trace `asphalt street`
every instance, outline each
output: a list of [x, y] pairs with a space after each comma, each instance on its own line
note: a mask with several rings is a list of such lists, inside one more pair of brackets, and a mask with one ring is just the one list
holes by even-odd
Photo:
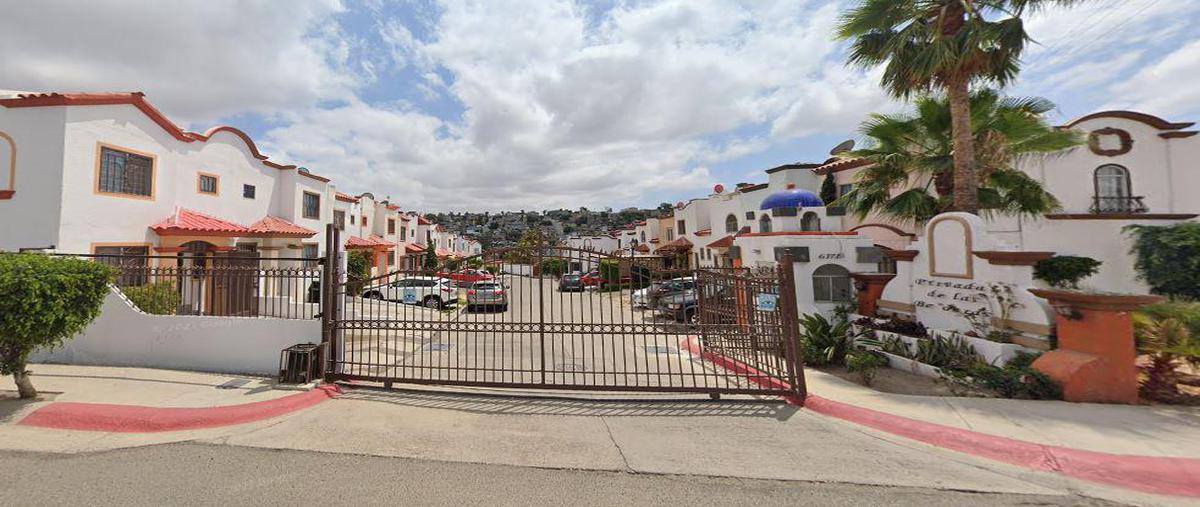
[[339, 506], [390, 505], [717, 505], [910, 505], [919, 506], [1116, 505], [1088, 498], [829, 483], [551, 469], [226, 446], [180, 443], [72, 455], [0, 452], [0, 506], [107, 505], [150, 506], [173, 505], [316, 505]]

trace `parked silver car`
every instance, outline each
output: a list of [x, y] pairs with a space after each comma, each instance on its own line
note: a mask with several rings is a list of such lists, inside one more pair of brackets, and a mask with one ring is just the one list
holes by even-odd
[[484, 307], [493, 308], [503, 312], [508, 310], [508, 292], [502, 282], [496, 281], [480, 281], [472, 284], [467, 291], [466, 299], [467, 311]]

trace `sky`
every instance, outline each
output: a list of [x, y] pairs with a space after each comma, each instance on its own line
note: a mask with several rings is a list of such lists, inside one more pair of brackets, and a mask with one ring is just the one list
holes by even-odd
[[[177, 123], [193, 131], [226, 124], [245, 130], [273, 161], [298, 164], [332, 178], [340, 191], [355, 194], [368, 191], [414, 210], [439, 211], [650, 207], [709, 194], [714, 185], [765, 181], [763, 170], [786, 163], [823, 161], [832, 147], [852, 137], [867, 114], [905, 109], [879, 89], [879, 70], [846, 67], [846, 44], [831, 35], [838, 16], [853, 0], [634, 1], [498, 0], [246, 0], [242, 1], [0, 0], [0, 89], [35, 91], [140, 91]], [[1046, 97], [1059, 105], [1051, 119], [1058, 123], [1102, 109], [1134, 109], [1178, 121], [1200, 118], [1200, 0], [1093, 0], [1072, 8], [1055, 8], [1029, 17], [1026, 26], [1037, 43], [1026, 51], [1022, 76], [1006, 93]]]

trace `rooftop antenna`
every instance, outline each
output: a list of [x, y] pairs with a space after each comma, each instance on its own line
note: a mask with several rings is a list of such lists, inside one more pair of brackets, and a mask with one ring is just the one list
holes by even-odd
[[855, 145], [855, 141], [851, 139], [843, 142], [834, 147], [830, 152], [830, 156], [837, 156], [842, 153], [847, 152], [853, 149]]

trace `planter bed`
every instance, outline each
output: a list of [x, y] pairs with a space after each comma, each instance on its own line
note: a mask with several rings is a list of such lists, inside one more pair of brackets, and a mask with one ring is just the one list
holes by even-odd
[[939, 368], [907, 358], [885, 352], [880, 351], [880, 353], [887, 357], [890, 368], [911, 372], [916, 375], [937, 379], [942, 377]]
[[1002, 343], [952, 332], [939, 330], [930, 330], [932, 335], [948, 339], [955, 336], [962, 337], [973, 346], [978, 356], [989, 364], [996, 366], [1003, 366], [1019, 352], [1038, 353], [1042, 351], [1022, 346], [1014, 343]]

